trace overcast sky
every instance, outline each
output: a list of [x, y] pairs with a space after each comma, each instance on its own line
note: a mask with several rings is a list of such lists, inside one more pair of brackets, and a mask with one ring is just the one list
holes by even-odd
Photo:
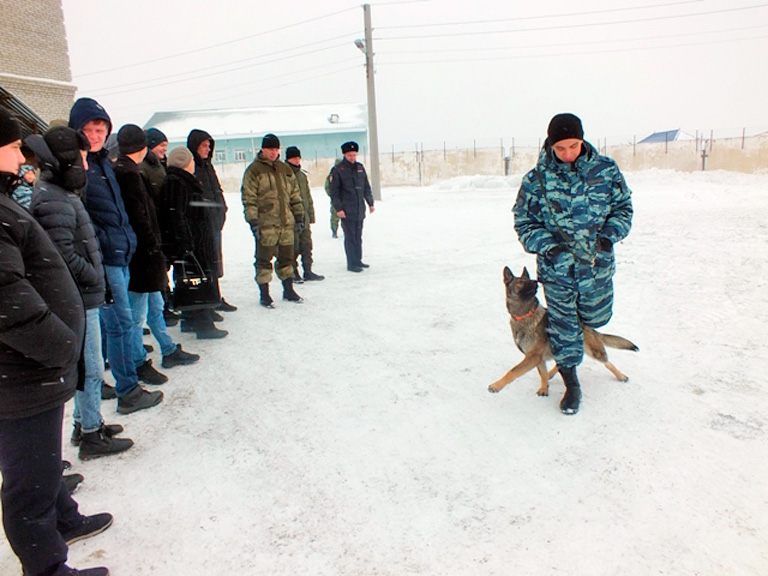
[[[543, 3], [478, 0], [383, 1], [372, 1], [379, 134], [382, 150], [414, 148], [415, 143], [456, 145], [478, 143], [538, 144], [553, 113], [570, 110], [583, 118], [587, 140], [630, 141], [656, 131], [679, 128], [725, 135], [768, 131], [768, 75], [764, 69], [768, 52], [768, 3], [757, 0], [549, 0]], [[366, 101], [364, 57], [353, 41], [364, 36], [363, 8], [353, 0], [294, 0], [283, 2], [256, 0], [131, 0], [63, 0], [73, 77], [79, 96], [93, 96], [108, 109], [117, 127], [128, 121], [143, 125], [155, 111]]]

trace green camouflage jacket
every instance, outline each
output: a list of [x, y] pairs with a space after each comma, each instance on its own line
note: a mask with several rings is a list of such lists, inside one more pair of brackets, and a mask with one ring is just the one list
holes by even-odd
[[547, 253], [557, 246], [565, 247], [565, 258], [558, 258], [558, 265], [574, 263], [614, 270], [613, 249], [601, 250], [600, 239], [606, 239], [612, 245], [626, 237], [630, 230], [633, 212], [630, 191], [614, 160], [599, 154], [594, 147], [585, 141], [585, 152], [573, 163], [559, 163], [549, 145], [542, 150], [536, 167], [523, 178], [513, 211], [515, 218], [514, 227], [525, 250], [538, 255], [539, 278], [547, 281], [547, 277], [557, 272]]
[[284, 163], [278, 160], [270, 162], [259, 152], [256, 158], [245, 171], [241, 191], [246, 220], [251, 224], [257, 224], [262, 231], [268, 228], [293, 228], [296, 220], [304, 217], [304, 209], [302, 205], [298, 184], [292, 170]]
[[304, 211], [304, 220], [305, 224], [311, 224], [315, 223], [315, 214], [313, 201], [306, 172], [299, 166], [296, 166], [286, 161], [287, 166], [292, 169], [299, 188], [302, 204]]

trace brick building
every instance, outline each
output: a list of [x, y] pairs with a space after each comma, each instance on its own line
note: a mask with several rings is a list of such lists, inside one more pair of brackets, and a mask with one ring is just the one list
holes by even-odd
[[67, 118], [76, 92], [72, 80], [63, 11], [61, 0], [0, 0], [0, 104], [12, 110], [23, 122], [27, 131], [41, 131], [46, 127], [39, 122], [47, 123], [58, 118]]

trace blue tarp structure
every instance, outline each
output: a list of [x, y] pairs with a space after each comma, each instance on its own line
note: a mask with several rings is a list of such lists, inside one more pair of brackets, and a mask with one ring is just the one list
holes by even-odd
[[658, 143], [671, 142], [677, 140], [681, 132], [680, 128], [675, 130], [673, 130], [658, 132], [656, 132], [641, 140], [637, 143]]

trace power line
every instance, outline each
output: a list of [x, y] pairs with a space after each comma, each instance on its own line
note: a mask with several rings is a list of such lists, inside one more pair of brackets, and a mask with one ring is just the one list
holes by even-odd
[[417, 64], [434, 64], [468, 62], [508, 60], [542, 58], [548, 58], [566, 56], [575, 56], [616, 53], [637, 51], [654, 50], [684, 47], [728, 43], [762, 39], [768, 37], [768, 35], [759, 36], [703, 42], [648, 47], [628, 48], [609, 50], [574, 52], [565, 52], [549, 54], [522, 55], [479, 58], [432, 60], [389, 62], [383, 62], [379, 61], [377, 65], [383, 65], [387, 66], [394, 65]]
[[678, 2], [622, 8], [618, 8], [583, 12], [576, 12], [547, 15], [541, 15], [490, 20], [470, 21], [452, 22], [428, 24], [415, 24], [377, 27], [377, 30], [404, 29], [432, 27], [453, 26], [464, 26], [482, 24], [547, 19], [558, 18], [563, 18], [601, 14], [642, 10], [696, 3], [702, 2], [704, 0], [686, 0]]
[[207, 46], [178, 53], [131, 64], [115, 67], [108, 69], [81, 74], [77, 77], [84, 77], [111, 72], [167, 60], [206, 51], [258, 37], [296, 27], [358, 9], [356, 8], [349, 8], [310, 19], [292, 24], [246, 36], [216, 44]]
[[[89, 91], [97, 95], [111, 95], [117, 93], [107, 91], [128, 87], [134, 87], [127, 90], [123, 90], [119, 92], [130, 92], [185, 82], [213, 76], [225, 74], [251, 67], [262, 66], [307, 55], [342, 47], [348, 44], [345, 42], [326, 47], [260, 62], [238, 67], [229, 67], [223, 70], [221, 66], [229, 66], [266, 57], [267, 55], [256, 56], [222, 64], [209, 66], [186, 72], [127, 83]], [[206, 74], [201, 74], [196, 76], [152, 84], [148, 86], [137, 87], [136, 84], [146, 84], [160, 80], [185, 76], [212, 69], [217, 71]], [[275, 52], [268, 55], [274, 55], [292, 51], [304, 47], [317, 45], [337, 38], [333, 38], [328, 40], [312, 43], [302, 46]]]
[[[662, 39], [669, 39], [669, 34], [652, 36], [629, 38], [623, 38], [616, 40], [600, 40], [577, 42], [570, 42], [553, 44], [521, 45], [517, 46], [495, 47], [446, 48], [440, 49], [419, 49], [419, 53], [473, 52], [509, 50], [522, 50], [540, 48], [552, 48], [573, 46], [637, 42]], [[695, 36], [736, 32], [768, 27], [768, 23], [762, 25], [750, 26], [721, 30], [717, 30], [700, 32], [676, 33], [675, 37]], [[379, 55], [386, 56], [394, 54], [413, 54], [413, 50], [388, 50]]]
[[530, 28], [510, 30], [483, 31], [471, 32], [463, 32], [409, 36], [377, 37], [378, 41], [405, 40], [409, 40], [430, 38], [449, 37], [485, 35], [547, 31], [577, 28], [611, 26], [619, 24], [629, 24], [654, 21], [686, 18], [741, 11], [758, 9], [768, 7], [768, 3], [754, 6], [725, 9], [694, 13], [643, 18], [628, 20], [595, 23], [573, 24], [568, 24], [535, 28]]

